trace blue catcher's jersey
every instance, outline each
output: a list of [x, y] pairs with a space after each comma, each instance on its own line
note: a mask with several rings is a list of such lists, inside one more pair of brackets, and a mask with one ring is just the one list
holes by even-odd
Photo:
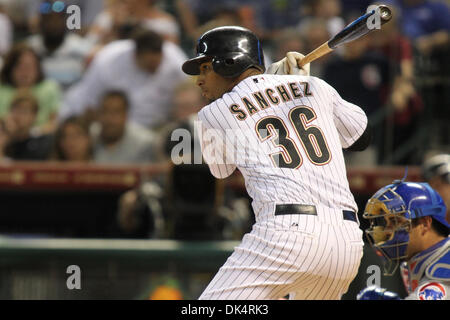
[[446, 238], [433, 246], [417, 254], [401, 267], [402, 274], [407, 276], [407, 280], [404, 277], [406, 288], [409, 294], [405, 300], [450, 300], [450, 238]]

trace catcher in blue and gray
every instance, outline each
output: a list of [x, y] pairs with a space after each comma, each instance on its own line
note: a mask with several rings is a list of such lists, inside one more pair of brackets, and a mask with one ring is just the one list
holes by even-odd
[[[449, 234], [450, 226], [446, 219], [446, 206], [440, 195], [427, 183], [405, 182], [401, 180], [380, 189], [368, 200], [363, 217], [370, 221], [370, 227], [366, 230], [366, 234], [372, 247], [381, 258], [386, 275], [393, 275], [399, 266], [408, 295], [404, 300], [450, 300], [450, 247]], [[364, 289], [357, 296], [357, 300], [400, 300], [398, 294], [373, 286]]]

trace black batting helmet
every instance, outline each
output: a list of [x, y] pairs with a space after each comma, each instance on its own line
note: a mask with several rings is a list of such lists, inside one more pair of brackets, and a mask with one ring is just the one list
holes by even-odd
[[231, 78], [236, 77], [249, 68], [254, 67], [258, 69], [262, 72], [265, 72], [264, 58], [262, 48], [259, 40], [253, 32], [245, 28], [234, 26], [228, 26], [215, 28], [206, 32], [199, 38], [196, 50], [196, 57], [186, 61], [182, 66], [182, 70], [189, 75], [198, 75], [200, 72], [199, 65], [211, 58], [214, 71], [224, 77]]

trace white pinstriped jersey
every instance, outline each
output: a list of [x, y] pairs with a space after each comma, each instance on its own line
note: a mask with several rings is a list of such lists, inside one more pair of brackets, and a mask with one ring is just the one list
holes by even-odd
[[[198, 115], [202, 128], [200, 135], [203, 155], [213, 175], [218, 178], [224, 178], [230, 175], [237, 167], [244, 176], [247, 190], [253, 201], [252, 205], [257, 220], [261, 220], [274, 204], [300, 203], [335, 209], [357, 211], [357, 206], [349, 189], [342, 149], [351, 146], [363, 133], [367, 125], [367, 117], [361, 108], [342, 99], [335, 89], [319, 78], [308, 76], [263, 74], [244, 79], [229, 92], [202, 109]], [[226, 163], [217, 162], [217, 157], [211, 156], [211, 142], [217, 143], [212, 148], [217, 151], [226, 149]], [[210, 128], [222, 135], [218, 139], [206, 133]], [[237, 136], [238, 143], [229, 141], [232, 136]]]

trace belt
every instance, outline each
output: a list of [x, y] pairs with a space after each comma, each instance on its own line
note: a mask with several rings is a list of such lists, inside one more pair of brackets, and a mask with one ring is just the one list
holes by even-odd
[[[313, 215], [317, 215], [317, 211], [315, 205], [292, 204], [276, 204], [275, 215], [279, 215], [300, 214]], [[346, 210], [342, 210], [343, 215], [343, 219], [346, 220], [357, 222], [356, 213], [352, 211]]]

